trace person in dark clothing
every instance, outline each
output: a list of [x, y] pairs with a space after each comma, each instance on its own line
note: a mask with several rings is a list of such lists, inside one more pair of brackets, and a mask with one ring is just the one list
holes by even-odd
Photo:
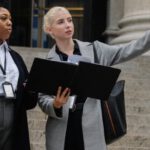
[[8, 40], [11, 34], [12, 30], [12, 26], [11, 15], [9, 11], [9, 10], [2, 6], [0, 6], [0, 150], [30, 150], [29, 135], [28, 131], [27, 116], [26, 110], [34, 108], [36, 106], [37, 98], [37, 94], [33, 92], [27, 91], [25, 87], [26, 81], [28, 76], [28, 72], [25, 64], [21, 56], [16, 52], [10, 48], [6, 40]]

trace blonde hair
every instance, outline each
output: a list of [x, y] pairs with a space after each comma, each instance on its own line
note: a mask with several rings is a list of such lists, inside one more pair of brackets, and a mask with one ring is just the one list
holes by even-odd
[[48, 26], [49, 28], [52, 24], [54, 20], [55, 14], [60, 11], [62, 11], [70, 14], [70, 12], [64, 7], [59, 6], [55, 6], [55, 7], [50, 8], [48, 12], [44, 15], [43, 24], [43, 29], [45, 33], [49, 34], [48, 31]]

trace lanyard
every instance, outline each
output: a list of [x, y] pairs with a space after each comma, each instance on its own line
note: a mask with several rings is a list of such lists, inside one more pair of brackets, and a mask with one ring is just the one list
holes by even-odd
[[4, 67], [3, 69], [2, 64], [0, 64], [0, 68], [4, 76], [5, 74], [6, 76], [6, 47], [4, 46], [5, 57], [4, 60]]

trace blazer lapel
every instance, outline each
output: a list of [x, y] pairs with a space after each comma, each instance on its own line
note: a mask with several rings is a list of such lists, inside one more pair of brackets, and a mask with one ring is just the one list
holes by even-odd
[[56, 50], [56, 46], [54, 45], [48, 54], [47, 59], [55, 60], [56, 61], [60, 61], [60, 58], [58, 54], [57, 55], [55, 48]]
[[[76, 40], [76, 41], [78, 45], [82, 56], [86, 57], [92, 61], [90, 62], [94, 62], [93, 46], [91, 43], [79, 41], [80, 40]], [[60, 61], [60, 57], [59, 56], [56, 52], [55, 49], [55, 44], [50, 51], [47, 57], [47, 59], [56, 60], [56, 61]]]
[[94, 58], [93, 49], [93, 45], [90, 43], [84, 42], [77, 40], [76, 39], [77, 42], [82, 56], [86, 57], [91, 60], [92, 64], [94, 62]]

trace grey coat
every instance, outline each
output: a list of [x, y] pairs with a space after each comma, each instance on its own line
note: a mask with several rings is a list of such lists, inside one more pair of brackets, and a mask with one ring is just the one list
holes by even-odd
[[[107, 150], [106, 146], [104, 136], [103, 124], [102, 119], [101, 109], [99, 100], [91, 100], [91, 98], [87, 98], [83, 108], [82, 125], [84, 141], [85, 150]], [[54, 98], [47, 95], [43, 95], [39, 96], [39, 105], [43, 111], [47, 114], [48, 114], [48, 118], [46, 126], [46, 146], [47, 150], [64, 150], [64, 143], [66, 130], [67, 126], [68, 114], [70, 100], [63, 106], [62, 117], [60, 118], [55, 114], [53, 106], [53, 102]], [[143, 37], [138, 40], [134, 41], [131, 42], [125, 45], [111, 46], [105, 44], [98, 41], [94, 41], [95, 48], [96, 48], [100, 63], [102, 65], [110, 66], [116, 64], [129, 60], [149, 50], [150, 48], [150, 31], [148, 31]], [[93, 51], [93, 47], [91, 43], [87, 42], [81, 42], [83, 41], [76, 40], [79, 46], [82, 56], [88, 57], [91, 61], [92, 62], [94, 62]], [[59, 57], [55, 51], [55, 45], [50, 51], [48, 55], [48, 59], [56, 60], [60, 61]]]

